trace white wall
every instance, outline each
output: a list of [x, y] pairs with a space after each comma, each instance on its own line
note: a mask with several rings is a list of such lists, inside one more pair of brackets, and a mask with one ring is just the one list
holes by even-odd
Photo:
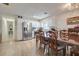
[[0, 40], [2, 40], [2, 19], [0, 15]]
[[16, 29], [17, 28], [16, 30], [17, 34], [16, 32], [17, 36], [17, 39], [15, 40], [22, 40], [22, 25], [23, 19], [18, 18], [16, 19], [17, 21], [16, 27], [17, 25]]
[[[41, 22], [41, 25], [42, 27], [46, 29], [50, 29], [51, 27], [55, 27], [55, 18], [53, 17], [49, 17], [45, 19], [44, 18]], [[45, 27], [46, 27], [47, 28], [45, 28]]]
[[2, 19], [0, 15], [0, 35], [2, 32]]
[[56, 16], [55, 15], [56, 26], [59, 30], [64, 29], [68, 29], [70, 27], [74, 27], [76, 25], [67, 25], [67, 18], [74, 17], [75, 16], [79, 16], [79, 10], [74, 10], [72, 11], [63, 13]]

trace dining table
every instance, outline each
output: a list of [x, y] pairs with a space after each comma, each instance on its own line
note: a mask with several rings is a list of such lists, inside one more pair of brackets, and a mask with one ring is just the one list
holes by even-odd
[[71, 39], [69, 40], [64, 40], [60, 38], [61, 39], [56, 39], [59, 41], [65, 43], [69, 45], [72, 45], [79, 46], [79, 42], [76, 41]]
[[[79, 47], [79, 42], [76, 41], [71, 39], [67, 40], [65, 40], [59, 37], [58, 39], [57, 37], [57, 44], [65, 45], [66, 47], [66, 53], [69, 49], [69, 46], [74, 47], [72, 46], [76, 46]], [[48, 45], [50, 42], [50, 36], [48, 34], [47, 36], [45, 32], [45, 40], [47, 43]]]
[[[56, 40], [64, 44], [65, 46], [66, 44], [66, 55], [70, 55], [70, 53], [71, 49], [75, 49], [75, 47], [78, 51], [79, 47], [79, 42], [76, 41], [71, 39], [69, 40], [58, 39]], [[69, 48], [70, 47], [72, 48]]]

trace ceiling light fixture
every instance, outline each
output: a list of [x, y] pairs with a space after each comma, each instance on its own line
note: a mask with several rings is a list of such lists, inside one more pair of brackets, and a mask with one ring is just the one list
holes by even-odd
[[48, 12], [44, 12], [37, 14], [33, 15], [33, 18], [38, 19], [43, 19], [49, 16]]
[[68, 3], [63, 7], [66, 8], [69, 10], [71, 10], [79, 8], [79, 3]]

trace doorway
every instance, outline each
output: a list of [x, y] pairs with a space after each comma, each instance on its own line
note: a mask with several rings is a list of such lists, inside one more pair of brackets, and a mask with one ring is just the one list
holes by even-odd
[[8, 33], [8, 38], [9, 40], [13, 40], [13, 36], [14, 32], [13, 29], [14, 31], [13, 24], [14, 26], [13, 21], [7, 21], [7, 33], [8, 31], [7, 35]]
[[15, 18], [6, 17], [2, 17], [2, 42], [6, 42], [13, 41], [15, 38]]

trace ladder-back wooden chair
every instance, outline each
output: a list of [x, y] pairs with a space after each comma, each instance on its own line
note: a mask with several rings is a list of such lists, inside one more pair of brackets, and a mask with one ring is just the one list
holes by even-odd
[[63, 52], [63, 54], [64, 56], [66, 51], [64, 46], [58, 46], [57, 42], [57, 38], [58, 36], [56, 31], [55, 31], [51, 33], [50, 37], [50, 41], [49, 48], [51, 48], [52, 53], [55, 53], [53, 54], [58, 55], [58, 52], [62, 50]]

